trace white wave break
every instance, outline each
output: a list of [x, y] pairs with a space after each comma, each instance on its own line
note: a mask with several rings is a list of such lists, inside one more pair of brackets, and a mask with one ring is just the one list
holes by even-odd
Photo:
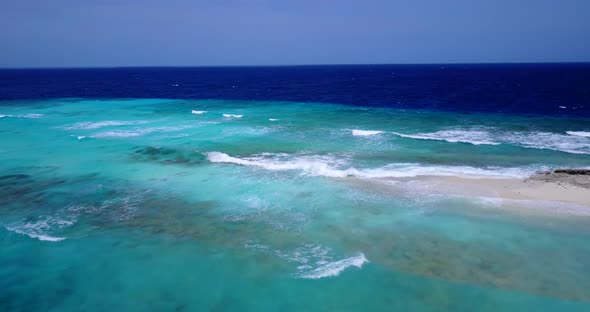
[[449, 176], [472, 177], [519, 178], [526, 177], [537, 170], [531, 168], [488, 168], [488, 169], [464, 166], [427, 165], [411, 163], [396, 163], [377, 168], [357, 169], [353, 167], [346, 167], [338, 157], [324, 156], [295, 156], [288, 158], [281, 154], [262, 154], [244, 158], [233, 157], [221, 152], [209, 152], [205, 154], [209, 161], [213, 163], [229, 163], [251, 167], [256, 167], [271, 171], [280, 171], [297, 170], [302, 171], [304, 175], [340, 178], [351, 177], [374, 179], [383, 178], [400, 178], [422, 176]]
[[352, 135], [355, 136], [370, 136], [379, 134], [383, 133], [383, 131], [373, 130], [363, 130], [353, 129], [352, 131]]
[[232, 114], [223, 114], [222, 113], [223, 117], [230, 118], [242, 118], [243, 116], [244, 115]]

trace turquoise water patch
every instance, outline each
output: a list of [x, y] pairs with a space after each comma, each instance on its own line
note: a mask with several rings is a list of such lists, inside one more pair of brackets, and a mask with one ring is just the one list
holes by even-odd
[[590, 277], [584, 272], [590, 263], [588, 216], [556, 212], [556, 216], [524, 214], [483, 198], [446, 196], [413, 179], [420, 176], [520, 178], [543, 169], [562, 167], [590, 167], [590, 139], [578, 133], [590, 129], [590, 122], [580, 119], [521, 117], [365, 108], [315, 103], [172, 100], [108, 100], [62, 99], [0, 106], [0, 211], [0, 309], [9, 311], [150, 310], [313, 310], [509, 311], [527, 309], [539, 311], [587, 311], [590, 307]]

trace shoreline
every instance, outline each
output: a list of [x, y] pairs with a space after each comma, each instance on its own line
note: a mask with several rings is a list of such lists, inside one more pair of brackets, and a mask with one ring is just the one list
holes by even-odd
[[436, 195], [461, 197], [493, 202], [497, 202], [498, 206], [507, 210], [517, 211], [516, 210], [557, 214], [566, 214], [582, 216], [590, 216], [590, 174], [579, 175], [564, 173], [545, 172], [534, 174], [527, 178], [462, 177], [456, 176], [420, 176], [409, 178], [387, 179], [375, 179], [369, 186], [372, 190], [401, 196], [408, 192], [427, 195]]
[[529, 200], [561, 202], [587, 206], [590, 210], [590, 188], [583, 187], [574, 183], [568, 179], [545, 179], [534, 175], [525, 179], [486, 178], [438, 177], [425, 177], [424, 180], [439, 180], [444, 181], [440, 185], [441, 190], [449, 194], [469, 196], [487, 197], [514, 200]]

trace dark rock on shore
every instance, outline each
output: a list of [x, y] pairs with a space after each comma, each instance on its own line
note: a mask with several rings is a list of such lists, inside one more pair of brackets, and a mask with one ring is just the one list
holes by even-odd
[[546, 171], [538, 172], [529, 178], [528, 180], [534, 180], [546, 182], [551, 182], [556, 183], [562, 186], [567, 185], [571, 185], [584, 188], [590, 189], [590, 169], [556, 169], [552, 171]]
[[559, 174], [580, 175], [590, 175], [590, 169], [557, 169], [552, 172]]

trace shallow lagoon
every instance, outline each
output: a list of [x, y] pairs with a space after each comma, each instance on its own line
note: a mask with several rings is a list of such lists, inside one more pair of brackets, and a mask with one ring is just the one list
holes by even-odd
[[[590, 127], [586, 119], [546, 118], [383, 109], [307, 103], [175, 100], [63, 100], [4, 102], [0, 107], [0, 185], [0, 306], [4, 310], [197, 310], [335, 310], [492, 311], [505, 310], [587, 311], [590, 307], [590, 248], [587, 243], [590, 220], [585, 210], [551, 214], [503, 209], [503, 202], [430, 193], [412, 177], [435, 174], [465, 176], [522, 177], [545, 167], [590, 167], [590, 138], [583, 135]], [[388, 188], [387, 183], [403, 187]]]

